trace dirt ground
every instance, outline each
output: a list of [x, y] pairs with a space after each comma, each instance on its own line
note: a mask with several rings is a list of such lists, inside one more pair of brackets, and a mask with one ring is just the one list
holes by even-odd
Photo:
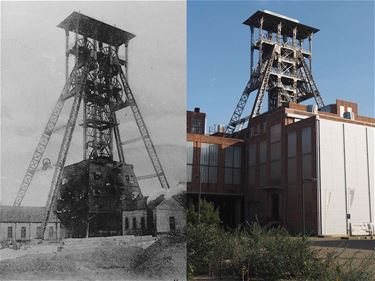
[[38, 245], [25, 256], [10, 255], [11, 251], [22, 251], [22, 248], [18, 250], [4, 249], [0, 250], [1, 261], [0, 262], [0, 279], [3, 280], [152, 280], [185, 280], [186, 268], [185, 262], [186, 248], [186, 243], [184, 238], [178, 237], [164, 237], [159, 239], [154, 243], [145, 249], [139, 246], [133, 246], [128, 243], [122, 244], [106, 242], [105, 245], [83, 247], [71, 246], [64, 246], [62, 250], [58, 251], [59, 244]]

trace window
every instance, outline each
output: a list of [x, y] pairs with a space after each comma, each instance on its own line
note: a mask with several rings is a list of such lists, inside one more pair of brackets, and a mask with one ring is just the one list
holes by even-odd
[[281, 179], [281, 157], [282, 153], [281, 142], [282, 131], [281, 128], [281, 124], [277, 124], [270, 127], [270, 179], [272, 184], [279, 184]]
[[50, 226], [49, 229], [49, 238], [53, 238], [54, 236], [54, 230], [53, 226]]
[[271, 140], [271, 144], [272, 143], [276, 142], [281, 141], [281, 124], [276, 124], [278, 125], [274, 125], [270, 127]]
[[204, 134], [204, 132], [203, 123], [201, 119], [196, 118], [192, 118], [191, 121], [191, 125], [192, 125], [191, 129], [191, 133], [196, 134]]
[[241, 147], [235, 146], [230, 146], [225, 148], [225, 184], [241, 184]]
[[13, 227], [12, 226], [8, 226], [7, 231], [7, 237], [8, 239], [12, 239], [13, 237]]
[[288, 157], [295, 157], [296, 155], [296, 132], [294, 131], [288, 133]]
[[26, 227], [22, 226], [24, 227], [21, 227], [21, 239], [25, 239], [26, 237]]
[[125, 230], [128, 230], [129, 228], [129, 221], [128, 217], [125, 217]]
[[302, 129], [302, 154], [309, 153], [311, 153], [311, 147], [312, 149], [311, 140], [311, 127], [307, 127]]
[[169, 217], [169, 223], [170, 229], [171, 231], [175, 231], [176, 230], [175, 217]]
[[293, 131], [288, 133], [288, 183], [295, 183], [297, 179], [297, 161], [296, 154], [297, 140], [297, 136], [296, 131]]
[[254, 166], [256, 163], [256, 144], [251, 144], [249, 147], [249, 166]]
[[193, 168], [192, 168], [194, 163], [193, 162], [194, 149], [193, 142], [187, 142], [187, 167], [186, 171], [187, 173], [186, 178], [187, 182], [191, 182], [192, 180], [192, 172]]
[[261, 141], [259, 147], [259, 184], [260, 186], [264, 186], [267, 182], [266, 168], [267, 150], [267, 142], [265, 141]]
[[43, 238], [42, 237], [41, 229], [42, 231], [41, 226], [37, 226], [36, 231], [36, 237], [39, 239]]
[[201, 182], [204, 183], [216, 183], [217, 181], [218, 159], [218, 145], [216, 144], [210, 144], [202, 143], [201, 146], [200, 164], [200, 168]]
[[312, 177], [312, 142], [311, 131], [311, 127], [307, 127], [302, 129], [302, 177], [304, 178], [308, 178]]
[[141, 217], [141, 229], [144, 230], [145, 228], [145, 218], [143, 217]]
[[137, 221], [135, 217], [133, 217], [132, 222], [133, 229], [137, 229]]
[[260, 141], [260, 160], [259, 158], [260, 164], [261, 164], [266, 162], [267, 156], [267, 145], [266, 141], [262, 141], [261, 143]]

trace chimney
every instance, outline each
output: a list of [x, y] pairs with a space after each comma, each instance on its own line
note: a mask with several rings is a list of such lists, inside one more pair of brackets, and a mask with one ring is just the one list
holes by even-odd
[[199, 113], [200, 112], [200, 108], [199, 107], [195, 107], [194, 110], [194, 112]]

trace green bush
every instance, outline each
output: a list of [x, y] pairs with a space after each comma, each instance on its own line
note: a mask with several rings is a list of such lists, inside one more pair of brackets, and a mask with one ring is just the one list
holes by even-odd
[[210, 203], [202, 201], [200, 220], [196, 210], [190, 208], [188, 214], [188, 276], [203, 274], [219, 276], [231, 276], [235, 275], [243, 280], [250, 280], [255, 277], [260, 280], [274, 281], [278, 280], [323, 281], [368, 281], [375, 280], [375, 276], [371, 269], [375, 264], [375, 255], [362, 259], [359, 264], [355, 262], [355, 256], [348, 259], [339, 259], [343, 252], [325, 254], [322, 258], [322, 254], [312, 248], [308, 238], [300, 236], [293, 237], [283, 228], [266, 230], [255, 223], [244, 230], [225, 231], [219, 227], [219, 214]]

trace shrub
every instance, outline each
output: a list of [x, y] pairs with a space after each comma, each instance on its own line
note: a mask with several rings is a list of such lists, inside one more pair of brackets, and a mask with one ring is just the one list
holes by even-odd
[[197, 212], [192, 208], [188, 211], [188, 242], [187, 246], [188, 276], [202, 274], [221, 276], [241, 276], [243, 280], [249, 280], [253, 277], [263, 280], [272, 281], [276, 280], [347, 281], [368, 281], [375, 280], [375, 276], [370, 267], [375, 267], [375, 254], [357, 261], [354, 256], [341, 262], [343, 252], [322, 254], [312, 248], [308, 238], [300, 236], [291, 236], [285, 229], [281, 228], [267, 230], [256, 224], [251, 225], [245, 230], [224, 231], [219, 226], [219, 214], [209, 202], [201, 201], [201, 215], [199, 221]]

